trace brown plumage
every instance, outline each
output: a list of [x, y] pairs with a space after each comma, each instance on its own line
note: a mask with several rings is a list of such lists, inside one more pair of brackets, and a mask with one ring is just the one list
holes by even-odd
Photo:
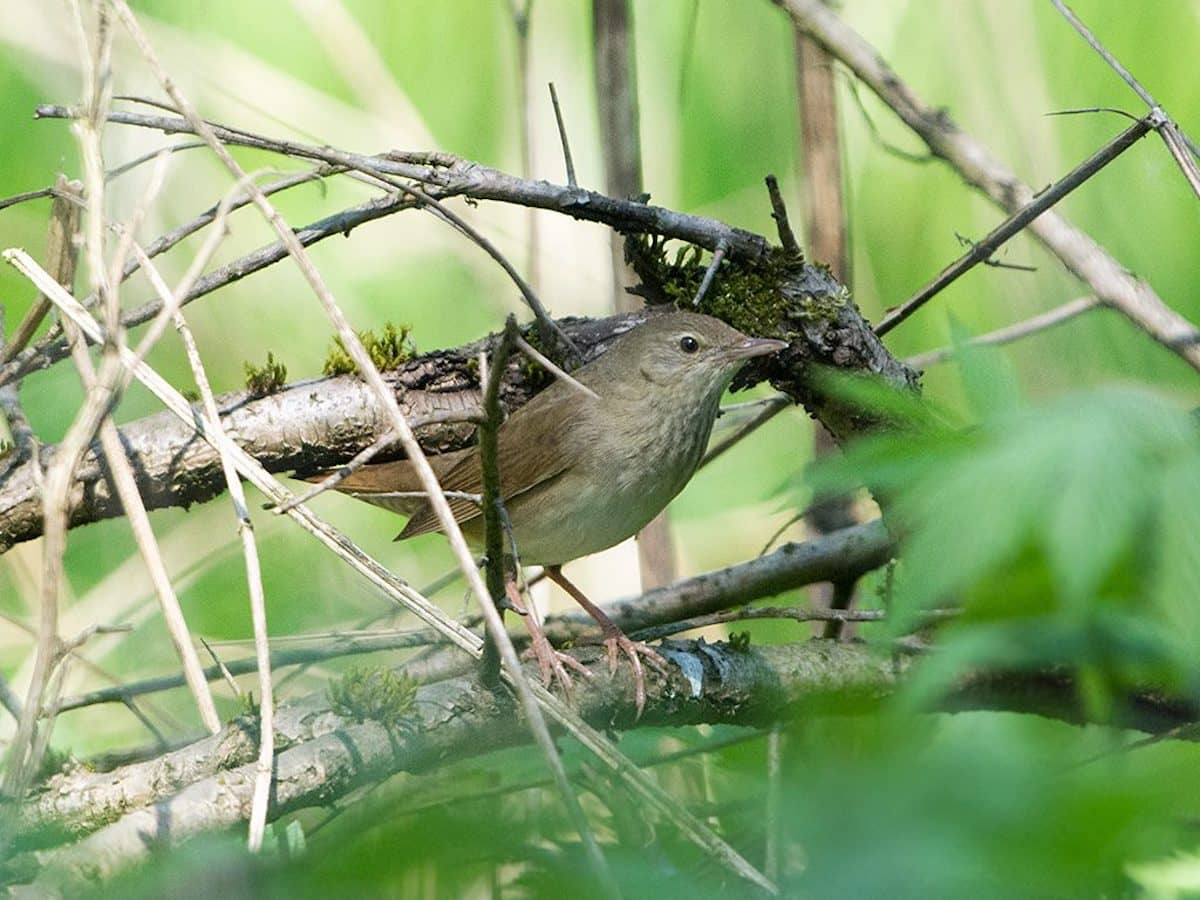
[[[645, 700], [645, 680], [640, 656], [661, 667], [666, 662], [651, 647], [632, 641], [560, 572], [562, 563], [608, 548], [635, 534], [666, 506], [691, 478], [705, 450], [723, 391], [746, 359], [783, 349], [784, 341], [749, 338], [717, 319], [696, 313], [672, 311], [652, 314], [645, 323], [617, 339], [605, 354], [574, 372], [574, 377], [597, 395], [592, 397], [570, 384], [558, 380], [513, 413], [497, 432], [497, 458], [501, 491], [520, 561], [540, 565], [600, 624], [613, 671], [619, 650], [629, 658], [634, 671], [636, 705], [639, 716]], [[411, 517], [398, 540], [441, 529], [431, 506], [424, 498], [396, 496], [424, 490], [410, 462], [404, 460], [366, 466], [341, 481], [337, 490]], [[477, 448], [428, 458], [443, 490], [475, 495], [482, 493], [482, 472]], [[525, 617], [543, 679], [571, 683], [564, 666], [579, 667], [579, 662], [552, 649], [534, 616]], [[447, 498], [468, 542], [483, 545], [483, 519], [479, 505], [468, 498]], [[505, 589], [513, 608], [522, 608], [516, 584], [510, 580]]]
[[[783, 342], [749, 338], [714, 317], [674, 311], [651, 315], [647, 322], [617, 339], [605, 354], [574, 372], [574, 377], [600, 397], [593, 400], [568, 383], [555, 382], [512, 414], [498, 431], [498, 461], [501, 489], [522, 562], [553, 566], [610, 547], [639, 531], [682, 489], [694, 472], [706, 446], [723, 391], [746, 359], [783, 348]], [[391, 495], [424, 490], [410, 462], [402, 460], [366, 466], [346, 478], [337, 488], [357, 498], [412, 517], [397, 539], [405, 539], [441, 529], [429, 502]], [[428, 457], [444, 490], [473, 494], [482, 493], [482, 473], [476, 448]], [[451, 509], [471, 544], [482, 545], [482, 518], [479, 506], [468, 498], [449, 499]]]

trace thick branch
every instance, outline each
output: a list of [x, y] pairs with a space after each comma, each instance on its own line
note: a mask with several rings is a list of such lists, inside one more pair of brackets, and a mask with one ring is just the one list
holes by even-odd
[[[606, 613], [624, 630], [636, 632], [722, 611], [814, 583], [852, 579], [884, 564], [892, 555], [895, 543], [880, 519], [803, 542], [786, 544], [773, 552], [727, 568], [694, 576], [606, 606]], [[416, 630], [397, 633], [333, 636], [322, 643], [301, 648], [276, 650], [270, 655], [273, 669], [347, 656], [441, 644], [445, 641], [434, 630]], [[97, 704], [126, 702], [131, 698], [177, 688], [185, 682], [178, 673], [107, 687], [59, 700], [59, 714]], [[549, 618], [544, 629], [557, 645], [595, 634], [595, 622], [582, 611]], [[215, 664], [204, 671], [209, 681], [256, 671], [256, 659], [249, 657], [227, 661], [223, 669]]]
[[[296, 383], [268, 397], [252, 398], [241, 392], [219, 398], [225, 427], [235, 441], [271, 471], [310, 470], [339, 465], [380, 438], [387, 428], [375, 397], [359, 379], [344, 377]], [[916, 377], [884, 349], [851, 302], [843, 301], [826, 317], [808, 317], [803, 309], [817, 292], [838, 291], [837, 283], [818, 269], [809, 267], [781, 272], [776, 287], [791, 313], [775, 322], [763, 321], [764, 330], [792, 338], [792, 345], [771, 366], [748, 369], [741, 383], [750, 385], [766, 377], [822, 420], [839, 439], [868, 426], [814, 390], [809, 372], [814, 363], [882, 374], [898, 384], [911, 385]], [[148, 509], [190, 505], [210, 499], [224, 489], [218, 454], [175, 417], [165, 412], [127, 425], [120, 429]], [[493, 337], [463, 347], [428, 353], [387, 374], [406, 416], [420, 420], [479, 408], [478, 375], [471, 362]], [[41, 496], [32, 460], [0, 474], [0, 551], [40, 535], [42, 526]], [[121, 514], [96, 447], [83, 457], [69, 501], [71, 527]], [[586, 360], [594, 358], [617, 336], [644, 319], [644, 311], [595, 320], [567, 319], [561, 323]], [[440, 422], [417, 431], [425, 451], [439, 453], [465, 446], [472, 441], [473, 427]], [[502, 400], [510, 410], [522, 404], [540, 387], [516, 361], [510, 365]], [[53, 458], [55, 447], [41, 450], [43, 467]]]
[[[253, 740], [244, 723], [234, 723], [220, 735], [154, 761], [120, 769], [100, 778], [84, 773], [68, 773], [55, 779], [28, 809], [33, 822], [112, 822], [77, 844], [42, 856], [47, 866], [38, 880], [48, 887], [78, 889], [90, 879], [103, 880], [162, 846], [173, 846], [200, 833], [237, 824], [248, 816], [253, 778]], [[277, 726], [284, 751], [278, 755], [271, 817], [331, 800], [361, 785], [401, 771], [420, 771], [529, 740], [527, 730], [505, 695], [489, 692], [469, 677], [427, 686], [419, 694], [412, 720], [385, 725], [375, 722], [356, 723], [338, 717], [316, 697], [280, 709]], [[811, 640], [806, 643], [739, 649], [726, 644], [670, 642], [663, 648], [675, 664], [669, 677], [653, 676], [644, 717], [637, 724], [650, 726], [719, 723], [755, 726], [828, 708], [828, 696], [882, 697], [893, 691], [910, 663], [874, 653], [861, 645]], [[942, 704], [949, 709], [1012, 709], [1083, 722], [1076, 687], [1067, 675], [1052, 673], [1014, 673], [966, 678]], [[625, 671], [610, 681], [598, 656], [588, 662], [598, 673], [590, 689], [579, 696], [580, 712], [591, 722], [611, 728], [632, 728], [633, 682]], [[1193, 719], [1196, 710], [1148, 691], [1127, 697], [1118, 724], [1158, 732]], [[163, 779], [179, 792], [144, 807], [142, 798], [156, 779]], [[198, 758], [220, 754], [222, 772], [189, 779]]]

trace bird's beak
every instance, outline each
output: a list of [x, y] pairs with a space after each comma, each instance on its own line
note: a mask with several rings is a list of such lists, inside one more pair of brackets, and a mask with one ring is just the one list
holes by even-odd
[[730, 359], [738, 360], [767, 355], [777, 352], [789, 346], [787, 342], [773, 339], [753, 338], [746, 339], [728, 348], [726, 354]]

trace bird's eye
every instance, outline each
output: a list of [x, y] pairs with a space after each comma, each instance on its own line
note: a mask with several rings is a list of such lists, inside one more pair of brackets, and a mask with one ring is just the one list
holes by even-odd
[[699, 343], [693, 336], [685, 335], [680, 340], [680, 347], [682, 351], [689, 354], [697, 352], [699, 348]]

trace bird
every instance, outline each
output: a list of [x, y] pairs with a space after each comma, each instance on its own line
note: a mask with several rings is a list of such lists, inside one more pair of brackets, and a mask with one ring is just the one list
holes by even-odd
[[[723, 393], [746, 361], [787, 348], [785, 341], [748, 336], [713, 316], [675, 309], [648, 313], [645, 321], [617, 338], [603, 354], [574, 371], [572, 381], [559, 378], [510, 415], [496, 431], [500, 493], [510, 525], [510, 539], [521, 564], [539, 565], [599, 624], [611, 671], [615, 673], [619, 650], [633, 666], [638, 716], [645, 703], [645, 678], [640, 656], [659, 667], [666, 661], [651, 647], [629, 639], [620, 628], [561, 572], [564, 564], [621, 543], [649, 523], [686, 485], [698, 467], [708, 443]], [[345, 476], [335, 488], [352, 497], [410, 516], [397, 541], [441, 530], [440, 524], [409, 459], [365, 465]], [[477, 446], [428, 457], [454, 515], [470, 545], [484, 546], [484, 517], [476, 498], [482, 491], [482, 466]], [[562, 663], [586, 673], [577, 661], [552, 649], [533, 616], [526, 617], [543, 680], [559, 677], [566, 689], [571, 684]], [[514, 609], [523, 611], [514, 580], [505, 587]], [[328, 472], [307, 477], [314, 482], [329, 476]]]

